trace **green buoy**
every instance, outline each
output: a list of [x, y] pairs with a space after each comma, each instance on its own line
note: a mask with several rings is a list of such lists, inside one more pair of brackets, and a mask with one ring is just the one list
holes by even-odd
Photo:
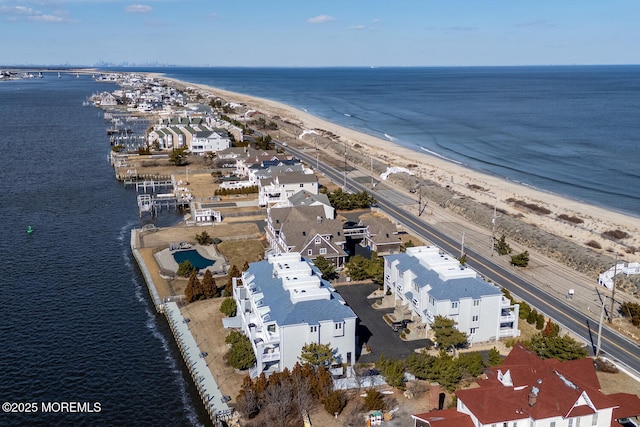
[[32, 234], [34, 230], [33, 230], [31, 226], [28, 226], [27, 232], [28, 234]]

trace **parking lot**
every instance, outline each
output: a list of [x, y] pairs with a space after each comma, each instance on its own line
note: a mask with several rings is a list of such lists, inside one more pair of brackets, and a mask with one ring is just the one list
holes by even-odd
[[372, 352], [368, 354], [357, 354], [357, 363], [369, 363], [377, 361], [383, 353], [386, 358], [405, 358], [417, 349], [426, 347], [431, 342], [427, 339], [410, 341], [404, 341], [399, 337], [399, 333], [394, 331], [383, 319], [384, 315], [393, 311], [393, 309], [375, 309], [371, 306], [376, 300], [367, 298], [378, 286], [374, 284], [358, 284], [354, 285], [335, 286], [338, 292], [357, 315], [360, 321], [357, 333], [359, 338], [358, 348], [368, 344]]

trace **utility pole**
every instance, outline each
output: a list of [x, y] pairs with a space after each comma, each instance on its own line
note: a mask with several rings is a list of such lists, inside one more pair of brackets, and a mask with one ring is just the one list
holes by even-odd
[[422, 216], [421, 215], [424, 211], [425, 210], [428, 203], [428, 199], [424, 204], [423, 206], [422, 199], [422, 170], [420, 167], [419, 172], [418, 195], [419, 199], [418, 200], [418, 216]]
[[370, 168], [371, 182], [372, 190], [374, 189], [374, 185], [373, 168], [373, 159], [371, 155], [370, 158]]
[[343, 184], [343, 191], [346, 192], [347, 185], [346, 184], [347, 164], [347, 144], [345, 140], [344, 159], [344, 165]]
[[600, 352], [601, 346], [601, 336], [602, 328], [604, 317], [605, 299], [603, 298], [602, 300], [600, 317], [598, 331], [598, 335], [596, 347], [596, 351], [595, 356], [598, 357]]
[[614, 273], [612, 279], [612, 289], [611, 304], [609, 316], [609, 323], [612, 323], [613, 319], [614, 308], [615, 300], [616, 280], [617, 270], [617, 264], [618, 256], [617, 252], [615, 258]]
[[496, 194], [495, 200], [493, 216], [491, 221], [492, 223], [492, 229], [491, 250], [491, 256], [493, 256], [494, 249], [495, 245], [495, 226], [496, 222], [497, 202], [497, 196]]

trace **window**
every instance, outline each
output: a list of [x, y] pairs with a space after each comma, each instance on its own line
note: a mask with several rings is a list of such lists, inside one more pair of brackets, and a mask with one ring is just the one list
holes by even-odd
[[267, 331], [271, 333], [275, 333], [276, 329], [275, 324], [269, 324], [267, 327]]
[[556, 423], [557, 422], [553, 421], [551, 423], [550, 421], [550, 426], [548, 427], [556, 427]]
[[458, 304], [460, 303], [456, 302], [452, 302], [451, 304], [451, 308], [454, 309], [458, 308]]
[[472, 315], [472, 320], [473, 322], [477, 322], [478, 320], [479, 315], [478, 317], [478, 315], [474, 315], [473, 317]]
[[569, 418], [568, 421], [568, 427], [574, 427], [574, 420], [573, 418]]
[[470, 335], [475, 334], [478, 328], [471, 328], [470, 327], [469, 332]]
[[317, 333], [318, 329], [318, 326], [316, 325], [312, 325], [314, 326], [310, 326], [310, 332], [313, 333]]
[[325, 248], [320, 248], [320, 253], [321, 255], [325, 255], [327, 253], [327, 249]]
[[576, 427], [580, 427], [580, 422], [581, 418], [576, 418], [575, 421], [576, 419], [575, 425]]
[[591, 425], [593, 426], [597, 426], [598, 422], [598, 414], [597, 412], [592, 415], [592, 420]]
[[304, 186], [305, 185], [301, 183], [300, 185], [299, 183], [300, 188], [303, 188]]
[[320, 237], [316, 237], [315, 240], [315, 244], [317, 245], [321, 244], [321, 239]]
[[479, 306], [480, 304], [480, 300], [474, 300], [473, 302], [473, 306]]
[[312, 249], [309, 249], [308, 251], [308, 255], [311, 256], [313, 253]]
[[336, 330], [341, 330], [342, 328], [342, 323], [335, 323], [335, 325], [334, 326]]

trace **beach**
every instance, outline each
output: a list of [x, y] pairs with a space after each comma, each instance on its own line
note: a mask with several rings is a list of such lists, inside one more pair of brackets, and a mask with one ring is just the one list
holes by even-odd
[[[288, 134], [282, 127], [274, 136], [285, 142], [299, 144], [314, 148], [320, 144], [319, 139], [324, 136], [334, 141], [334, 157], [341, 158], [344, 152], [343, 144], [347, 146], [349, 160], [357, 162], [359, 156], [361, 167], [367, 169], [371, 158], [378, 164], [406, 168], [414, 173], [454, 192], [459, 195], [502, 213], [507, 214], [550, 234], [567, 240], [592, 252], [599, 258], [606, 258], [600, 267], [590, 267], [588, 274], [597, 274], [597, 270], [608, 264], [613, 265], [615, 254], [619, 254], [619, 258], [629, 262], [640, 262], [640, 254], [634, 250], [640, 246], [640, 219], [635, 217], [578, 201], [523, 185], [471, 169], [425, 152], [417, 152], [382, 139], [329, 122], [283, 103], [220, 89], [210, 86], [188, 83], [155, 75], [175, 86], [220, 98], [233, 103], [239, 104], [290, 125]], [[616, 230], [627, 233], [628, 237], [618, 240], [603, 236], [603, 233]], [[546, 214], [532, 211], [525, 205], [536, 205], [551, 212]], [[601, 250], [592, 247], [600, 246]]]

